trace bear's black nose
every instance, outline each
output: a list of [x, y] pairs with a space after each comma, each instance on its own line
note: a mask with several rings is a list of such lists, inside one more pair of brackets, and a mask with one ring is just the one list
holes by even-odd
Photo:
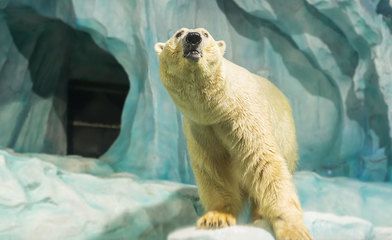
[[194, 45], [199, 44], [202, 40], [202, 39], [199, 33], [197, 32], [189, 32], [186, 37], [185, 39], [187, 43]]

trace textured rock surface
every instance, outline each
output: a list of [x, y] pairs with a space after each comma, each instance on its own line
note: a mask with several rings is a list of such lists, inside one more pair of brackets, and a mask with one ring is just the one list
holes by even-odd
[[[237, 1], [233, 0], [199, 1], [172, 0], [156, 1], [135, 1], [121, 0], [109, 3], [101, 0], [78, 1], [24, 0], [2, 1], [0, 17], [0, 127], [1, 134], [0, 145], [26, 152], [65, 153], [65, 143], [64, 116], [67, 112], [64, 91], [68, 77], [89, 74], [99, 82], [98, 76], [107, 73], [127, 75], [131, 88], [122, 117], [122, 130], [116, 142], [102, 158], [110, 161], [116, 170], [127, 171], [142, 177], [168, 179], [189, 183], [193, 178], [187, 160], [186, 148], [181, 130], [181, 117], [159, 81], [158, 64], [153, 48], [155, 41], [165, 41], [177, 28], [202, 26], [208, 29], [216, 38], [225, 40], [228, 46], [226, 57], [256, 73], [268, 77], [282, 89], [291, 100], [294, 110], [301, 150], [300, 168], [331, 176], [344, 175], [372, 181], [386, 181], [391, 170], [391, 153], [392, 89], [391, 64], [392, 54], [390, 20], [390, 7], [385, 0], [377, 7], [377, 1], [356, 1], [294, 0], [289, 2], [281, 0]], [[86, 42], [91, 42], [98, 50], [88, 56], [83, 51]], [[97, 54], [101, 50], [108, 53], [107, 57]], [[89, 62], [99, 67], [89, 69]], [[31, 9], [20, 9], [26, 5]], [[120, 65], [113, 68], [114, 63]]]
[[[143, 181], [131, 174], [115, 174], [108, 165], [96, 160], [69, 156], [67, 165], [63, 159], [41, 154], [26, 155], [0, 150], [0, 178], [2, 183], [0, 187], [0, 239], [126, 239], [165, 239], [173, 231], [169, 239], [231, 239], [255, 239], [260, 236], [264, 239], [272, 239], [264, 222], [217, 231], [196, 231], [191, 227], [202, 212], [195, 186], [165, 181]], [[302, 204], [305, 211], [305, 222], [316, 239], [331, 239], [386, 240], [392, 238], [392, 206], [389, 201], [392, 197], [392, 185], [377, 183], [365, 183], [345, 178], [328, 179], [309, 172], [299, 172], [295, 178]], [[243, 217], [241, 225], [247, 223]]]
[[[193, 224], [196, 219], [197, 197], [195, 186], [161, 181], [142, 182], [132, 175], [122, 175], [110, 174], [111, 168], [93, 159], [70, 158], [71, 161], [76, 160], [77, 164], [61, 165], [72, 172], [60, 169], [55, 166], [51, 157], [43, 155], [28, 156], [10, 153], [0, 150], [0, 178], [2, 182], [0, 189], [0, 239], [117, 239], [164, 239], [167, 234], [180, 226]], [[99, 177], [88, 174], [86, 172], [105, 176]]]
[[[304, 216], [305, 222], [315, 240], [343, 239], [358, 240], [388, 240], [392, 239], [392, 228], [383, 228], [375, 227], [370, 223], [361, 219], [352, 217], [343, 217], [330, 214], [311, 212], [305, 212]], [[197, 230], [194, 228], [186, 228], [175, 231], [168, 236], [169, 240], [222, 240], [244, 240], [253, 239], [274, 240], [273, 234], [270, 228], [264, 228], [257, 226], [236, 226], [229, 228], [211, 231], [201, 230]]]
[[[160, 83], [157, 58], [153, 50], [154, 42], [167, 40], [175, 30], [181, 27], [205, 27], [218, 39], [225, 40], [228, 46], [226, 57], [234, 62], [270, 79], [283, 90], [292, 102], [296, 121], [301, 152], [300, 168], [331, 176], [348, 176], [370, 181], [391, 181], [392, 63], [392, 9], [388, 0], [335, 1], [319, 0], [256, 0], [252, 1], [214, 0], [140, 0], [136, 1], [74, 0], [61, 1], [45, 0], [0, 0], [0, 147], [10, 147], [19, 152], [39, 152], [65, 154], [66, 150], [66, 91], [68, 78], [87, 78], [96, 81], [110, 78], [130, 80], [131, 88], [123, 112], [121, 133], [109, 151], [101, 158], [104, 162], [72, 156], [65, 157], [37, 154], [20, 155], [0, 150], [0, 239], [60, 239], [165, 239], [168, 234], [176, 229], [192, 225], [201, 211], [195, 186], [161, 181], [144, 181], [140, 178], [154, 178], [189, 183], [193, 182], [181, 128], [181, 116]], [[308, 172], [297, 173], [295, 178], [303, 208], [307, 211], [306, 222], [317, 239], [337, 239], [337, 235], [350, 239], [391, 239], [392, 217], [392, 188], [390, 184], [368, 184], [344, 178], [327, 179]], [[211, 239], [248, 234], [272, 238], [266, 230], [249, 226], [214, 232], [196, 232], [190, 228], [171, 234], [172, 239], [196, 239], [201, 236]], [[125, 171], [131, 174], [118, 175], [115, 171]]]
[[186, 228], [178, 230], [172, 233], [168, 236], [168, 240], [224, 240], [222, 239], [229, 240], [239, 240], [256, 239], [271, 240], [275, 240], [272, 234], [262, 229], [254, 227], [246, 226], [236, 226], [234, 227], [227, 228], [216, 230], [198, 230], [193, 227]]

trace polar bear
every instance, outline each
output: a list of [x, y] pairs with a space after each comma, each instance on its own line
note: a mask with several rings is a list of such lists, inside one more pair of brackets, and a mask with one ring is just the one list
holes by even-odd
[[192, 167], [196, 180], [201, 201], [206, 213], [197, 222], [198, 228], [217, 228], [234, 225], [244, 202], [250, 198], [254, 220], [264, 218], [269, 221], [278, 239], [312, 239], [303, 222], [302, 211], [292, 179], [292, 173], [296, 167], [297, 155], [297, 147], [294, 122], [290, 105], [283, 93], [269, 81], [256, 75], [224, 58], [225, 41], [215, 41], [209, 32], [202, 28], [193, 29], [181, 28], [165, 43], [155, 43], [155, 50], [159, 57], [161, 81], [177, 106], [183, 114], [185, 134]]

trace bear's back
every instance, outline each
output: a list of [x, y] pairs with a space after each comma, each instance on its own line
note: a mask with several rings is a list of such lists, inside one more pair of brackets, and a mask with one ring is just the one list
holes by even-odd
[[287, 161], [290, 171], [294, 172], [297, 160], [297, 143], [296, 138], [295, 125], [290, 104], [287, 98], [273, 83], [268, 80], [250, 72], [246, 69], [229, 61], [229, 60], [224, 59], [223, 63], [224, 79], [230, 83], [232, 89], [232, 93], [250, 103], [248, 106], [255, 109], [255, 113], [259, 114], [260, 121], [268, 121], [262, 124], [268, 124], [269, 129], [274, 137], [276, 142]]

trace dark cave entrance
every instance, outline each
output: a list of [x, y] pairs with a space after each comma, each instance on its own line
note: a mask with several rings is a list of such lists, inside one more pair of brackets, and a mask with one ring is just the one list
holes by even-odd
[[[51, 108], [46, 110], [45, 114], [49, 116], [47, 122], [42, 122], [40, 126], [50, 126], [37, 131], [45, 137], [44, 145], [38, 146], [25, 145], [19, 146], [13, 142], [7, 146], [22, 152], [41, 152], [55, 154], [80, 155], [86, 157], [99, 157], [107, 151], [119, 135], [121, 123], [121, 117], [125, 100], [129, 90], [129, 79], [124, 69], [111, 53], [96, 44], [90, 34], [73, 28], [61, 21], [39, 15], [33, 9], [18, 6], [5, 9], [5, 18], [15, 45], [20, 53], [28, 60], [28, 68], [32, 83], [23, 83], [32, 85], [31, 93], [38, 97], [38, 101], [46, 100], [52, 101]], [[29, 124], [24, 122], [25, 116], [33, 114], [32, 106], [37, 102], [27, 102], [24, 113], [19, 116], [22, 124]], [[25, 137], [35, 139], [34, 133]], [[102, 42], [104, 36], [95, 35]], [[33, 113], [36, 119], [40, 118], [39, 114]], [[17, 131], [14, 138], [18, 137]]]
[[79, 155], [87, 157], [98, 157], [105, 153], [116, 139], [120, 132], [122, 111], [127, 94], [129, 90], [129, 81], [125, 70], [111, 54], [97, 45], [93, 40], [89, 34], [81, 31], [72, 30], [73, 34], [71, 52], [69, 60], [67, 78], [67, 120], [66, 118], [67, 152], [68, 155]]
[[105, 153], [116, 139], [120, 133], [121, 121], [121, 117], [124, 105], [129, 89], [129, 82], [128, 77], [124, 69], [110, 53], [100, 47], [94, 42], [89, 34], [77, 30], [74, 35], [73, 48], [69, 64], [67, 103], [67, 154], [72, 155], [79, 155], [89, 157], [98, 157]]
[[121, 115], [128, 89], [126, 85], [115, 84], [111, 83], [99, 83], [91, 81], [85, 81], [74, 79], [69, 81], [68, 90], [67, 149], [67, 154], [72, 154], [91, 157], [98, 157], [108, 150], [119, 134], [121, 123]]

